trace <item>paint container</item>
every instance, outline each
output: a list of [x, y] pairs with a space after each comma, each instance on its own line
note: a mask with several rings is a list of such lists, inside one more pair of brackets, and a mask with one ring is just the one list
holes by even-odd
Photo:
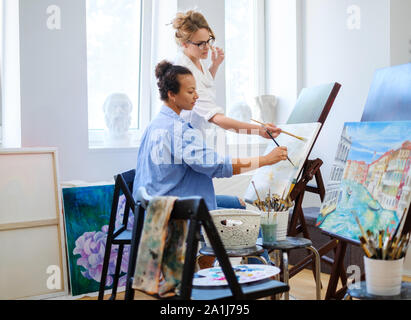
[[277, 241], [277, 223], [261, 223], [261, 227], [262, 235], [263, 245], [269, 245]]
[[282, 241], [286, 239], [288, 227], [289, 214], [289, 210], [281, 212], [277, 212], [277, 225], [277, 241]]
[[[271, 212], [269, 213], [265, 212], [261, 212], [261, 224], [270, 225], [276, 225], [275, 237], [275, 241], [282, 241], [286, 239], [288, 226], [289, 210], [285, 211], [279, 212]], [[269, 228], [273, 231], [274, 227], [267, 227], [266, 226], [267, 232]], [[262, 232], [264, 232], [263, 229]]]
[[371, 259], [367, 257], [364, 257], [364, 261], [367, 291], [369, 294], [381, 296], [392, 296], [399, 295], [401, 292], [402, 277], [403, 271], [403, 266], [404, 258], [397, 260], [383, 260]]

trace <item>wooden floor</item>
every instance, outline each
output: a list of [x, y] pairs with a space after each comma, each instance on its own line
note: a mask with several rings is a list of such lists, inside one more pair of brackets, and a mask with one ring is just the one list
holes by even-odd
[[[290, 280], [290, 299], [303, 300], [315, 300], [316, 296], [315, 283], [312, 271], [310, 270], [303, 270], [292, 278]], [[329, 279], [329, 274], [321, 274], [321, 280], [323, 285], [322, 292], [322, 299], [324, 299], [326, 292]], [[135, 297], [136, 300], [156, 300], [149, 296], [136, 292]], [[121, 300], [124, 299], [124, 294], [125, 293], [121, 292], [117, 295], [117, 299]], [[85, 297], [79, 300], [96, 300], [98, 297]], [[404, 277], [404, 281], [411, 282], [411, 277]], [[104, 299], [108, 299], [107, 295]]]

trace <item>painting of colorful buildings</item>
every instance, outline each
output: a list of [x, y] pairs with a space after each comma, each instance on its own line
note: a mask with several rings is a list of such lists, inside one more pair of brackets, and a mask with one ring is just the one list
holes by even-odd
[[349, 123], [345, 124], [328, 184], [326, 193], [316, 225], [329, 232], [357, 241], [360, 235], [360, 230], [355, 220], [355, 214], [359, 217], [361, 223], [365, 230], [376, 232], [380, 230], [386, 230], [393, 231], [397, 226], [403, 214], [408, 211], [411, 199], [411, 121], [404, 122], [377, 122]]

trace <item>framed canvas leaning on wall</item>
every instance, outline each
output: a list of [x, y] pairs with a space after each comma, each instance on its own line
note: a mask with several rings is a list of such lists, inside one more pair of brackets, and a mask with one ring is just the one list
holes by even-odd
[[0, 273], [0, 299], [49, 298], [68, 294], [67, 280], [66, 260], [63, 222], [57, 165], [57, 149], [4, 149], [0, 151]]

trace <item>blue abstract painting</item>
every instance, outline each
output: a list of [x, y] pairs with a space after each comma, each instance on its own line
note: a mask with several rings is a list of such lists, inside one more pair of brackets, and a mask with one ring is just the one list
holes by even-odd
[[[71, 292], [73, 296], [95, 292], [99, 290], [102, 269], [110, 215], [114, 190], [114, 185], [104, 185], [102, 186], [62, 188], [66, 235], [68, 259]], [[117, 256], [118, 246], [113, 245], [110, 257], [108, 274], [106, 284], [106, 289], [111, 288], [113, 281], [113, 275], [115, 271], [115, 264]], [[125, 246], [121, 266], [121, 271], [119, 283], [119, 287], [125, 285], [128, 264], [129, 246]], [[117, 228], [122, 221], [125, 203], [125, 198], [123, 194], [120, 198], [117, 213], [116, 226]], [[130, 216], [128, 228], [132, 228], [133, 220], [133, 216]]]
[[361, 121], [400, 121], [411, 120], [411, 63], [380, 69], [376, 71], [371, 86]]

